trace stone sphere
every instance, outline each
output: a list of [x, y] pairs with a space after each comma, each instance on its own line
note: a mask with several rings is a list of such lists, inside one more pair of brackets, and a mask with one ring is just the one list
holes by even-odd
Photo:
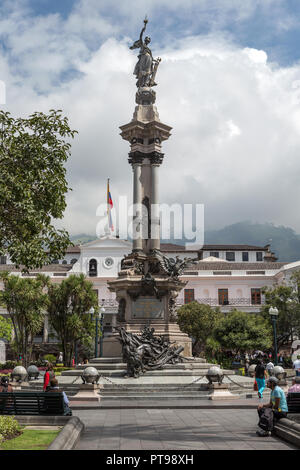
[[81, 377], [83, 381], [83, 383], [92, 384], [97, 384], [99, 379], [100, 375], [97, 369], [93, 367], [88, 367], [84, 369], [84, 370]]
[[217, 366], [213, 366], [211, 367], [210, 367], [207, 373], [206, 377], [210, 384], [214, 382], [222, 383], [224, 376], [222, 369], [221, 369]]
[[13, 370], [11, 374], [11, 378], [16, 381], [19, 382], [25, 381], [26, 377], [27, 377], [27, 373], [26, 369], [22, 366], [16, 366]]
[[285, 378], [286, 376], [286, 372], [283, 368], [282, 366], [275, 366], [273, 370], [272, 375], [274, 375], [277, 379], [281, 380]]
[[29, 380], [33, 377], [33, 378], [37, 379], [39, 376], [39, 371], [37, 367], [38, 366], [32, 365], [30, 365], [27, 370], [27, 372]]
[[255, 373], [256, 364], [253, 364], [249, 366], [248, 370], [248, 374], [250, 377], [254, 377]]

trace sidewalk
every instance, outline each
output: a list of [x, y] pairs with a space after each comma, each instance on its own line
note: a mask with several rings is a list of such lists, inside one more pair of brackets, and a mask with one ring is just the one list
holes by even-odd
[[78, 450], [291, 450], [296, 448], [275, 437], [262, 438], [255, 435], [257, 427], [258, 417], [255, 410], [222, 409], [219, 405], [213, 404], [214, 408], [196, 409], [190, 403], [190, 408], [182, 409], [119, 409], [112, 410], [98, 409], [97, 412], [90, 410], [74, 410], [74, 415], [79, 417], [84, 423], [86, 428], [77, 447]]

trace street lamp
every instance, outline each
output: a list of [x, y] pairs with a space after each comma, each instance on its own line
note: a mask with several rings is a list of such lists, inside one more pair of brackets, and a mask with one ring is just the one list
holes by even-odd
[[103, 357], [103, 322], [105, 310], [103, 304], [100, 310], [100, 335], [101, 333], [100, 340], [100, 357]]
[[[105, 308], [102, 306], [99, 313], [96, 317], [95, 321], [96, 321], [95, 343], [95, 359], [98, 355], [98, 342], [99, 332], [98, 323], [100, 319], [100, 357], [102, 357], [103, 353], [102, 333], [103, 327], [103, 317], [105, 312]], [[92, 307], [93, 312], [89, 311], [92, 313], [94, 313], [94, 309]]]
[[277, 340], [276, 327], [276, 323], [279, 312], [277, 308], [275, 307], [270, 307], [269, 312], [273, 324], [274, 342], [274, 347], [275, 361], [275, 365], [278, 365], [277, 348]]

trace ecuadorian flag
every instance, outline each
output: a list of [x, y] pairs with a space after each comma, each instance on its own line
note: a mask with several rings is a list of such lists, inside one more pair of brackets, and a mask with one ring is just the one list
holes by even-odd
[[109, 229], [113, 231], [114, 231], [114, 227], [113, 225], [111, 213], [111, 209], [113, 208], [113, 203], [111, 195], [109, 186], [109, 182], [110, 180], [108, 178], [107, 185], [107, 207], [108, 221]]

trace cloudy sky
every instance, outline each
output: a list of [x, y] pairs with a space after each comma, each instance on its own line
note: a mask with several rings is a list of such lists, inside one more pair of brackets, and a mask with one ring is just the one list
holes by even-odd
[[131, 195], [132, 171], [127, 162], [128, 144], [119, 137], [119, 126], [131, 121], [135, 105], [135, 78], [133, 74], [137, 51], [130, 51], [129, 47], [139, 36], [145, 14], [149, 17], [147, 34], [151, 36], [153, 55], [163, 58], [157, 77], [157, 105], [161, 120], [174, 128], [170, 140], [164, 144], [165, 159], [161, 171], [160, 199], [164, 203], [201, 203], [205, 205], [206, 228], [219, 228], [228, 224], [244, 220], [288, 225], [300, 233], [299, 201], [300, 139], [300, 0], [171, 0], [0, 0], [0, 78], [7, 84], [7, 102], [3, 107], [14, 115], [26, 116], [36, 110], [47, 112], [51, 108], [62, 109], [70, 119], [71, 127], [80, 131], [73, 143], [72, 156], [68, 163], [68, 180], [73, 190], [68, 196], [68, 206], [63, 224], [72, 233], [95, 233], [97, 221], [96, 208], [106, 197], [106, 178], [110, 176], [112, 197], [116, 205], [119, 195]]

